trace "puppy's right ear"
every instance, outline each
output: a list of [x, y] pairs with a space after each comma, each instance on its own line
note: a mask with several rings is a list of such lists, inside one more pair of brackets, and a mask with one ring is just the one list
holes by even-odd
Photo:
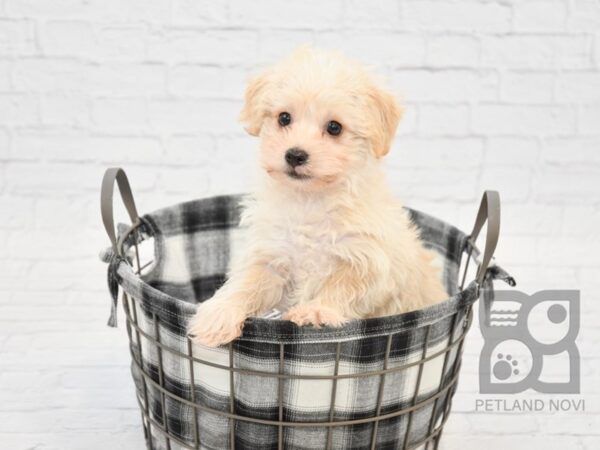
[[246, 130], [250, 135], [257, 136], [259, 135], [263, 122], [267, 112], [265, 97], [265, 93], [268, 82], [268, 73], [266, 72], [255, 76], [249, 82], [246, 88], [244, 105], [240, 115], [240, 120], [246, 124]]

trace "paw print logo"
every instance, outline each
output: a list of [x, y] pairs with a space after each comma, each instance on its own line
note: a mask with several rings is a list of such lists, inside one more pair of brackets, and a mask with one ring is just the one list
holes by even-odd
[[504, 390], [520, 384], [530, 375], [532, 368], [532, 354], [529, 348], [521, 342], [515, 339], [506, 339], [495, 344], [490, 353], [490, 360], [485, 368], [480, 369], [485, 372], [487, 368], [486, 378], [490, 384], [498, 387], [498, 390]]
[[501, 353], [498, 353], [497, 357], [498, 361], [494, 365], [492, 370], [495, 377], [500, 380], [505, 380], [509, 379], [513, 375], [519, 375], [518, 361], [509, 354], [505, 356]]
[[[542, 291], [530, 295], [514, 291], [496, 291], [493, 305], [480, 305], [480, 326], [484, 339], [484, 345], [480, 355], [480, 393], [506, 394], [517, 393], [530, 389], [543, 393], [579, 393], [580, 388], [579, 353], [575, 340], [579, 331], [579, 291], [570, 290]], [[565, 380], [556, 381], [554, 361], [561, 365], [558, 371], [568, 374]]]

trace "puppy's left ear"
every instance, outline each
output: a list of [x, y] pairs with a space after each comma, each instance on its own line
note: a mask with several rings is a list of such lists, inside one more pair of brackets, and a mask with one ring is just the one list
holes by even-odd
[[369, 99], [372, 106], [372, 115], [373, 123], [371, 139], [372, 150], [377, 158], [385, 156], [389, 151], [399, 123], [402, 114], [402, 110], [394, 96], [375, 86], [369, 90]]
[[245, 101], [240, 116], [240, 120], [246, 124], [246, 130], [250, 135], [257, 136], [259, 135], [267, 110], [265, 103], [265, 93], [268, 82], [268, 72], [264, 72], [250, 79], [245, 92]]

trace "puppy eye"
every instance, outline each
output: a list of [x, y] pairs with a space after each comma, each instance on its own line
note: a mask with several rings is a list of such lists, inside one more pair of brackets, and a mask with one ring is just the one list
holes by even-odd
[[329, 121], [327, 125], [327, 133], [333, 136], [337, 136], [341, 133], [342, 129], [342, 125], [339, 122], [335, 121]]
[[291, 122], [291, 115], [287, 112], [281, 112], [278, 117], [278, 123], [283, 127], [288, 126]]

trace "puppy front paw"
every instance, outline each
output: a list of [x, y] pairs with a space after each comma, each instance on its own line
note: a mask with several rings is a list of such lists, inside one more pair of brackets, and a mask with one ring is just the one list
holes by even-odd
[[242, 309], [233, 305], [221, 302], [217, 302], [209, 300], [199, 305], [196, 313], [188, 325], [188, 333], [194, 343], [199, 343], [210, 347], [214, 347], [231, 342], [242, 334], [243, 325], [246, 317]]
[[342, 316], [338, 311], [332, 308], [311, 302], [312, 303], [301, 304], [294, 306], [283, 315], [283, 319], [292, 321], [293, 322], [300, 326], [311, 324], [317, 327], [324, 325], [333, 326], [335, 327], [340, 326], [347, 322], [347, 319]]

